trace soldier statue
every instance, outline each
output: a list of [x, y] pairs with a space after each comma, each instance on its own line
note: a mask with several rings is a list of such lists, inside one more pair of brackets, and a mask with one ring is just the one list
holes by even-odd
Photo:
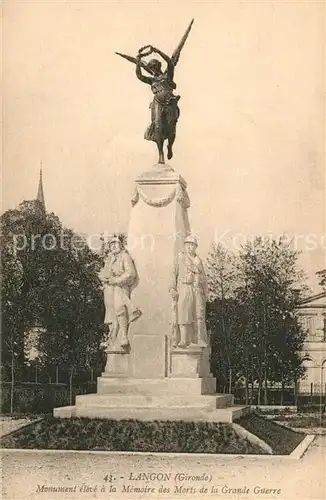
[[138, 283], [138, 277], [135, 265], [128, 251], [124, 249], [121, 239], [117, 237], [113, 237], [109, 243], [109, 252], [103, 268], [100, 273], [100, 278], [104, 287], [105, 316], [104, 323], [109, 326], [110, 331], [106, 346], [111, 345], [117, 346], [117, 342], [121, 348], [129, 348], [128, 328], [131, 322], [139, 318], [141, 311], [134, 305], [130, 299], [131, 293]]
[[208, 290], [206, 277], [202, 261], [196, 253], [198, 244], [197, 239], [191, 235], [184, 240], [184, 252], [179, 253], [175, 262], [172, 275], [172, 280], [170, 291], [173, 301], [173, 346], [183, 348], [193, 345], [199, 345], [205, 348], [208, 343], [205, 319], [207, 295]]

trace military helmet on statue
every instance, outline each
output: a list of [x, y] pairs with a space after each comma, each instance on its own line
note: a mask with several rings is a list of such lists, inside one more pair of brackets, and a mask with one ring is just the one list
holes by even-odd
[[121, 239], [119, 237], [115, 236], [114, 236], [110, 239], [109, 244], [110, 245], [116, 242], [121, 244]]
[[196, 237], [194, 235], [190, 235], [186, 237], [184, 241], [184, 244], [188, 243], [193, 244], [197, 246], [198, 246], [198, 242]]

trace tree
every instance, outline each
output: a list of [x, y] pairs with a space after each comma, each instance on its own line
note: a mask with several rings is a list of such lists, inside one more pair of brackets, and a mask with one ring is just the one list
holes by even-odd
[[213, 334], [212, 349], [216, 354], [214, 362], [219, 365], [217, 372], [224, 379], [226, 375], [226, 364], [228, 369], [229, 391], [237, 381], [245, 381], [246, 403], [249, 399], [249, 384], [253, 387], [257, 382], [258, 388], [258, 404], [264, 390], [264, 400], [267, 404], [268, 383], [281, 382], [283, 387], [286, 382], [295, 382], [304, 372], [300, 353], [303, 347], [305, 333], [295, 312], [298, 296], [305, 291], [304, 276], [297, 266], [298, 255], [283, 238], [277, 240], [257, 238], [242, 246], [236, 258], [225, 249], [216, 247], [208, 258], [207, 269], [210, 291], [210, 297], [214, 299], [208, 306], [207, 323]]
[[97, 274], [102, 265], [102, 259], [93, 253], [86, 245], [82, 245], [78, 248], [72, 249], [72, 244], [74, 237], [73, 231], [65, 230], [67, 250], [60, 248], [52, 255], [52, 265], [49, 270], [48, 283], [42, 294], [43, 307], [42, 322], [46, 330], [40, 337], [39, 344], [42, 354], [41, 359], [42, 365], [59, 364], [66, 367], [69, 375], [70, 399], [72, 398], [73, 376], [97, 363], [103, 334], [102, 327], [104, 311], [102, 288]]
[[19, 376], [22, 365], [24, 343], [23, 345], [24, 319], [22, 307], [20, 299], [22, 286], [22, 267], [19, 259], [15, 256], [11, 247], [3, 246], [1, 253], [2, 255], [2, 296], [1, 298], [2, 308], [2, 377], [5, 381], [10, 374], [11, 383], [10, 396], [10, 412], [13, 413], [14, 403], [14, 388], [16, 376]]
[[296, 314], [297, 296], [305, 292], [304, 275], [297, 266], [298, 252], [292, 249], [284, 238], [274, 239], [257, 237], [253, 242], [249, 242], [242, 247], [239, 256], [239, 272], [240, 282], [237, 294], [243, 306], [247, 324], [247, 335], [250, 341], [250, 352], [252, 359], [252, 382], [257, 381], [258, 385], [258, 405], [260, 402], [263, 382], [264, 384], [264, 400], [267, 404], [268, 382], [293, 382], [303, 374], [301, 354], [305, 337], [305, 333]]
[[[5, 340], [9, 340], [13, 331], [19, 331], [21, 351], [23, 352], [24, 334], [35, 327], [41, 327], [41, 333], [36, 342], [39, 353], [39, 361], [45, 368], [60, 362], [68, 369], [71, 386], [74, 373], [101, 359], [100, 344], [103, 332], [101, 326], [104, 314], [104, 308], [101, 284], [97, 274], [103, 263], [102, 258], [91, 251], [84, 240], [72, 231], [65, 228], [54, 214], [45, 214], [38, 201], [22, 203], [17, 210], [6, 211], [1, 218], [4, 254], [3, 265], [3, 293], [6, 299], [5, 322]], [[19, 295], [15, 294], [16, 285], [15, 276], [10, 268], [18, 268], [9, 251], [10, 249], [21, 266]], [[15, 330], [12, 326], [19, 322]]]
[[[8, 363], [8, 355], [11, 360], [12, 348], [15, 343], [15, 355], [16, 375], [21, 376], [23, 371], [24, 359], [24, 332], [28, 326], [29, 317], [31, 312], [26, 302], [27, 295], [26, 291], [30, 281], [26, 279], [24, 255], [17, 250], [24, 245], [24, 238], [27, 238], [26, 233], [32, 225], [39, 227], [41, 219], [38, 204], [34, 205], [33, 212], [29, 211], [28, 216], [26, 221], [26, 214], [31, 207], [26, 203], [20, 205], [19, 209], [9, 210], [1, 216], [1, 234], [2, 276], [1, 290], [2, 292], [2, 341], [3, 348], [2, 357], [4, 377], [7, 378], [11, 371], [11, 362]], [[8, 350], [9, 343], [11, 348]]]
[[238, 366], [235, 346], [239, 345], [235, 341], [236, 329], [236, 321], [237, 315], [235, 311], [237, 304], [234, 298], [234, 294], [236, 279], [235, 257], [226, 248], [221, 245], [212, 244], [212, 249], [207, 258], [207, 277], [209, 293], [207, 309], [207, 318], [208, 330], [210, 333], [212, 350], [211, 361], [214, 368], [214, 372], [225, 391], [227, 387], [230, 393], [232, 389], [232, 373], [238, 370]]

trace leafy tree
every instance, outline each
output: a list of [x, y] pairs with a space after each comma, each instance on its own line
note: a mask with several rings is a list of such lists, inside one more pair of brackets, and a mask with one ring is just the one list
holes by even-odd
[[[237, 257], [228, 254], [226, 249], [215, 249], [208, 259], [208, 273], [211, 296], [215, 299], [208, 306], [208, 326], [213, 332], [212, 346], [217, 355], [215, 361], [221, 376], [225, 378], [226, 365], [229, 372], [228, 379], [230, 389], [238, 381], [245, 381], [246, 399], [247, 404], [249, 397], [249, 385], [258, 384], [258, 404], [264, 391], [264, 402], [267, 403], [268, 383], [292, 383], [303, 375], [304, 370], [300, 353], [305, 339], [305, 333], [295, 312], [298, 295], [305, 293], [304, 276], [297, 266], [298, 255], [283, 238], [276, 240], [259, 238], [243, 245]], [[222, 292], [228, 289], [228, 295]]]
[[249, 242], [242, 247], [239, 256], [239, 272], [240, 282], [237, 294], [241, 302], [246, 319], [247, 336], [250, 341], [248, 348], [252, 361], [252, 368], [251, 372], [252, 382], [257, 381], [258, 385], [258, 403], [260, 403], [262, 385], [264, 382], [264, 402], [267, 403], [268, 382], [293, 382], [303, 375], [302, 361], [300, 353], [305, 339], [305, 334], [295, 313], [298, 295], [303, 295], [306, 289], [304, 285], [304, 275], [297, 265], [298, 253], [290, 247], [284, 238], [274, 239], [257, 237], [253, 242]]
[[212, 352], [211, 355], [211, 362], [220, 385], [224, 391], [228, 388], [230, 393], [232, 389], [232, 373], [237, 372], [239, 367], [237, 352], [238, 343], [236, 337], [237, 329], [236, 322], [238, 317], [236, 313], [237, 303], [234, 299], [234, 294], [236, 283], [236, 276], [235, 257], [224, 246], [213, 244], [212, 249], [207, 258], [207, 277], [209, 292], [209, 301], [207, 307], [207, 317], [208, 331], [210, 332]]
[[42, 224], [42, 218], [39, 204], [35, 201], [35, 205], [31, 202], [25, 202], [17, 209], [13, 210], [9, 210], [1, 216], [1, 243], [2, 265], [2, 292], [3, 322], [3, 358], [5, 378], [7, 374], [7, 364], [6, 347], [13, 335], [16, 337], [15, 343], [19, 346], [19, 354], [17, 361], [20, 374], [22, 374], [22, 370], [24, 359], [24, 332], [28, 326], [31, 315], [31, 310], [26, 300], [31, 283], [29, 278], [26, 274], [26, 258], [25, 253], [18, 250], [25, 248], [25, 242], [28, 238], [28, 233], [34, 225], [34, 230], [39, 230]]
[[59, 364], [67, 369], [69, 376], [70, 390], [75, 375], [99, 362], [100, 343], [103, 335], [102, 327], [103, 317], [103, 299], [101, 285], [97, 274], [102, 265], [101, 258], [92, 253], [86, 245], [81, 244], [79, 248], [73, 248], [74, 235], [72, 231], [65, 231], [67, 249], [59, 248], [52, 254], [52, 265], [49, 270], [48, 283], [39, 299], [43, 301], [42, 323], [46, 331], [40, 337], [39, 342], [42, 365]]
[[10, 404], [10, 411], [13, 412], [14, 400], [14, 387], [16, 376], [20, 376], [23, 363], [24, 337], [24, 318], [21, 301], [22, 277], [22, 267], [19, 259], [15, 256], [12, 248], [3, 246], [1, 253], [2, 255], [2, 295], [1, 299], [2, 307], [2, 380], [11, 379]]
[[[97, 274], [103, 263], [101, 257], [93, 253], [82, 239], [72, 231], [63, 227], [59, 219], [53, 214], [45, 214], [39, 202], [22, 202], [18, 210], [11, 210], [4, 213], [1, 218], [3, 253], [3, 294], [6, 300], [4, 339], [7, 344], [14, 331], [19, 332], [20, 349], [23, 353], [24, 334], [36, 326], [41, 328], [41, 332], [35, 343], [39, 351], [39, 362], [44, 368], [61, 363], [69, 374], [71, 385], [74, 374], [92, 364], [101, 362], [100, 344], [103, 332], [101, 328], [104, 312], [101, 284]], [[20, 268], [19, 280], [12, 271], [12, 267], [18, 270], [17, 261], [19, 261]], [[7, 354], [3, 353], [4, 358], [8, 358]], [[19, 288], [19, 294], [15, 291]], [[16, 329], [11, 325], [17, 325]]]

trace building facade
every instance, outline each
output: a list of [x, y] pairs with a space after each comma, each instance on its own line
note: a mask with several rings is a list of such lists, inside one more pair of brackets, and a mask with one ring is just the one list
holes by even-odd
[[298, 308], [302, 323], [307, 332], [307, 339], [304, 345], [303, 356], [303, 363], [307, 370], [306, 374], [300, 382], [300, 393], [321, 394], [326, 395], [326, 290], [324, 292], [308, 297], [300, 301]]

